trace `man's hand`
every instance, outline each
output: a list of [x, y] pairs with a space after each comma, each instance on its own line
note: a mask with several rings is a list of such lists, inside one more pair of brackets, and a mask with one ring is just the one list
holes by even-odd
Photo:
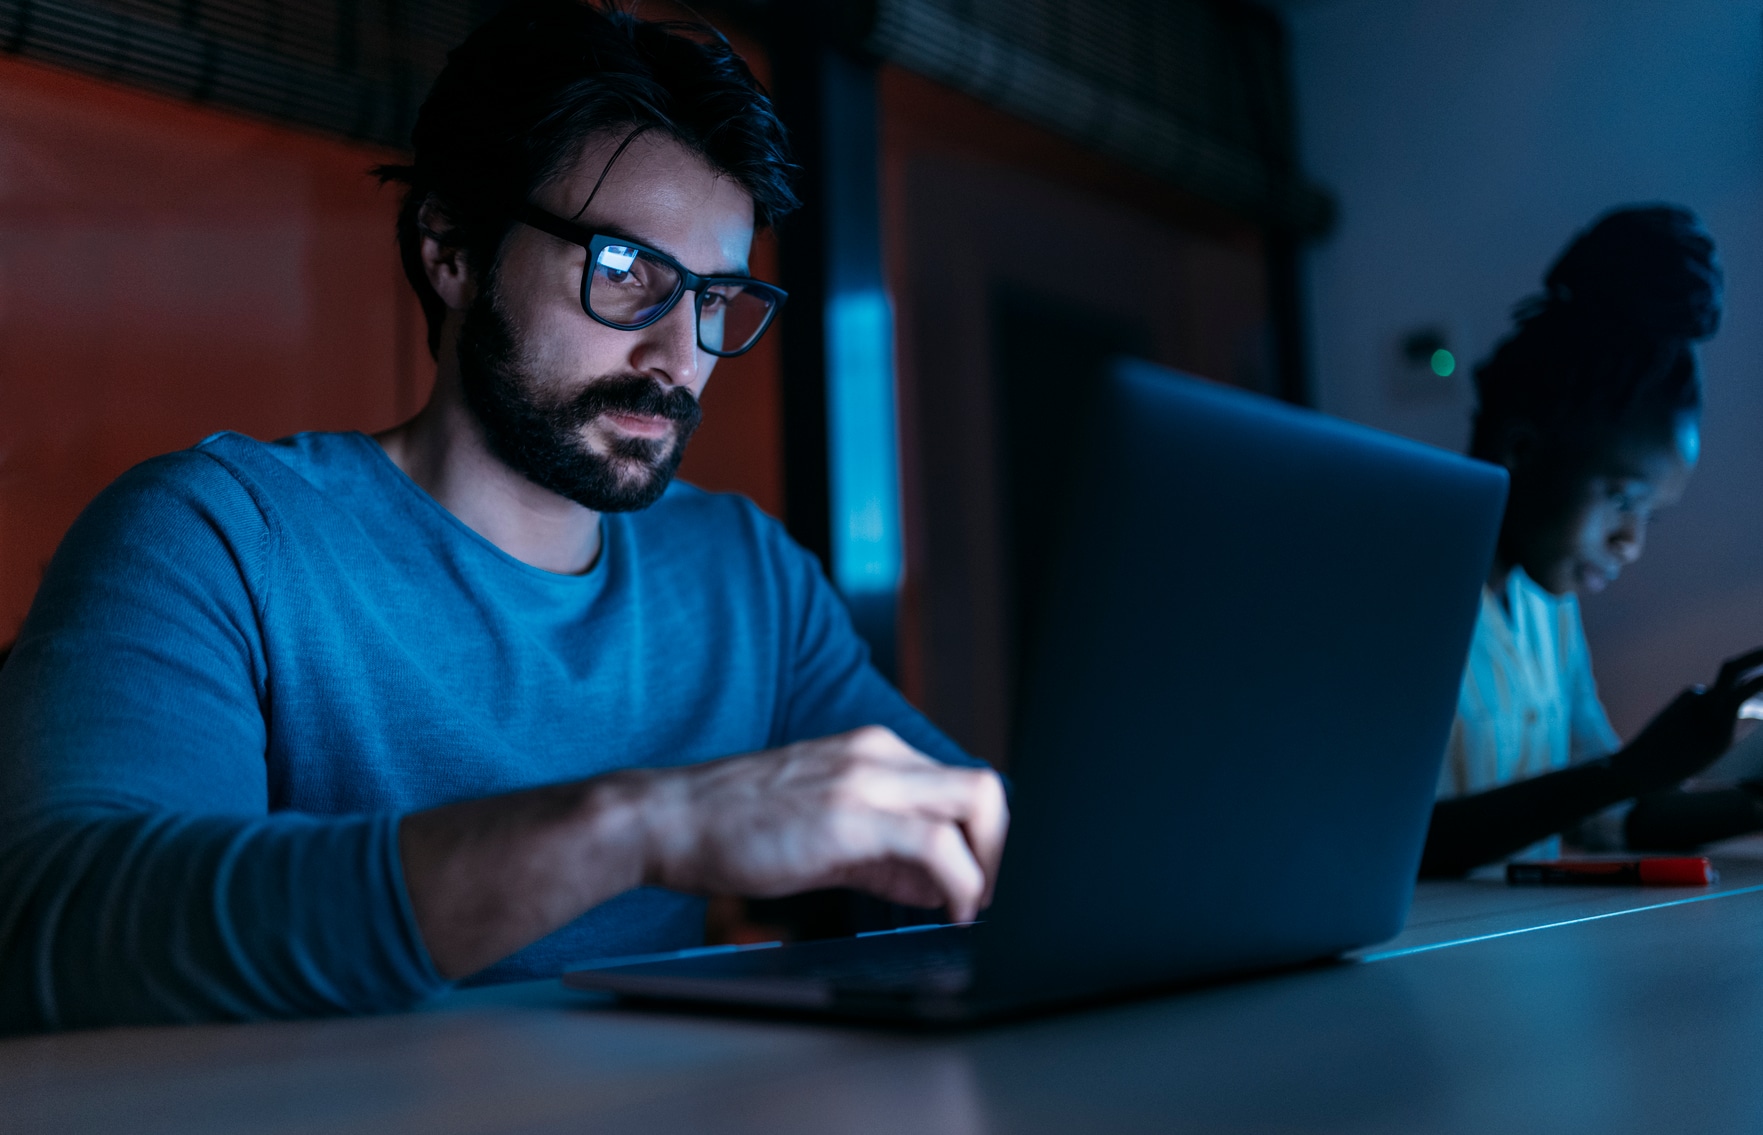
[[404, 817], [398, 834], [405, 881], [419, 931], [439, 973], [451, 979], [471, 974], [562, 926], [604, 901], [643, 883], [693, 893], [773, 897], [830, 886], [851, 886], [909, 906], [944, 907], [957, 922], [971, 920], [990, 900], [1009, 820], [1000, 780], [992, 770], [947, 767], [913, 750], [886, 728], [868, 727], [850, 733], [708, 763], [661, 769], [629, 769], [586, 780], [447, 805]]
[[1720, 757], [1732, 744], [1734, 729], [1742, 705], [1763, 689], [1763, 649], [1726, 660], [1712, 686], [1686, 689], [1652, 720], [1630, 744], [1611, 758], [1611, 768], [1634, 782], [1636, 795], [1668, 788], [1702, 771]]
[[645, 883], [681, 891], [774, 897], [831, 886], [851, 886], [904, 905], [946, 909], [955, 921], [971, 921], [990, 901], [1009, 821], [1000, 779], [992, 770], [947, 767], [917, 752], [884, 727], [868, 727], [845, 734], [698, 766], [618, 774], [644, 778]]

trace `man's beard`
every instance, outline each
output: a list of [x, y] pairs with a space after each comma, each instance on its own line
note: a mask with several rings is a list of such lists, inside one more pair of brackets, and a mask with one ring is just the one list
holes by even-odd
[[[492, 280], [468, 309], [458, 337], [459, 366], [466, 405], [482, 429], [489, 449], [498, 459], [537, 484], [601, 513], [644, 509], [660, 498], [678, 469], [688, 440], [702, 417], [697, 399], [684, 387], [668, 387], [638, 374], [597, 379], [570, 397], [547, 403], [534, 396], [534, 383], [522, 368], [520, 353], [507, 320], [496, 307]], [[581, 438], [582, 427], [607, 412], [658, 416], [676, 423], [673, 437], [658, 439], [611, 436], [606, 455], [593, 452]]]

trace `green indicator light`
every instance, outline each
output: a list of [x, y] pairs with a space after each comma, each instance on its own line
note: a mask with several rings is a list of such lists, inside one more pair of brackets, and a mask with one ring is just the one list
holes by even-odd
[[1448, 377], [1453, 374], [1456, 364], [1453, 354], [1448, 350], [1441, 348], [1433, 352], [1430, 359], [1431, 368], [1438, 377]]

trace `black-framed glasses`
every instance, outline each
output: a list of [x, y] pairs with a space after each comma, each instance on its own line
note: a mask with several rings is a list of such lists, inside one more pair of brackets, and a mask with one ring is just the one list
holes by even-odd
[[735, 357], [749, 350], [765, 332], [788, 297], [783, 288], [746, 276], [697, 276], [668, 255], [626, 238], [598, 233], [527, 202], [516, 214], [519, 221], [588, 250], [579, 296], [584, 312], [596, 321], [614, 329], [633, 331], [648, 327], [667, 315], [687, 291], [694, 292], [697, 342], [701, 349], [719, 357]]

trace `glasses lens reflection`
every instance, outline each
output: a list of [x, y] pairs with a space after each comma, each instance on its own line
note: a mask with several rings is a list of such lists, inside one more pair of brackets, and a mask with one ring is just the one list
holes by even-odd
[[588, 292], [589, 309], [600, 318], [617, 325], [635, 326], [651, 318], [673, 298], [680, 286], [680, 276], [672, 267], [631, 246], [618, 244], [609, 244], [602, 247], [595, 257]]

